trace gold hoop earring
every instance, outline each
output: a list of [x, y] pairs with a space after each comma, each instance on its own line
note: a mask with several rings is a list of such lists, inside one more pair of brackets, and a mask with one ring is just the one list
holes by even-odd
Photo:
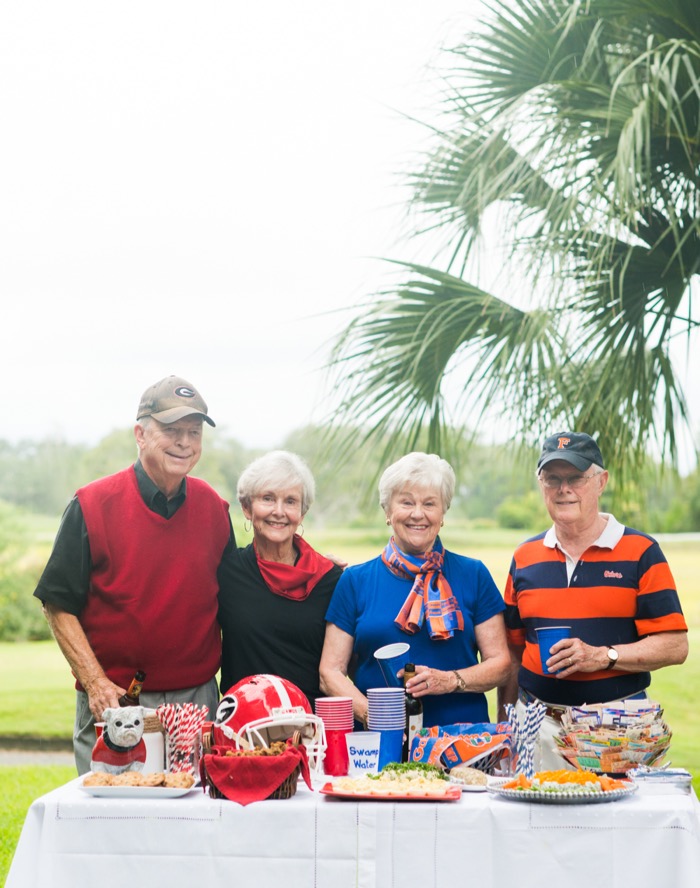
[[252, 529], [252, 524], [250, 520], [251, 519], [245, 519], [244, 522], [244, 531], [247, 533], [251, 531]]
[[391, 523], [390, 519], [387, 518], [385, 523], [386, 523], [387, 526], [390, 526], [391, 524]]

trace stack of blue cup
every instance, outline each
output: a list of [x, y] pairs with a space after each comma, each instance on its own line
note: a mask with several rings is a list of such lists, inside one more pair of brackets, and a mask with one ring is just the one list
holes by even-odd
[[405, 694], [402, 688], [385, 688], [371, 688], [367, 690], [368, 710], [367, 726], [370, 731], [376, 731], [380, 733], [380, 745], [378, 767], [380, 771], [388, 762], [401, 762], [404, 737], [406, 716], [405, 703]]

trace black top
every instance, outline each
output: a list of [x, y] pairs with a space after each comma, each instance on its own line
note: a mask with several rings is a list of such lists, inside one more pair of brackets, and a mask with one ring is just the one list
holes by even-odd
[[336, 566], [323, 576], [306, 599], [298, 601], [275, 594], [266, 585], [258, 567], [253, 544], [243, 549], [233, 549], [225, 554], [219, 569], [219, 620], [222, 630], [223, 645], [221, 675], [221, 689], [222, 695], [238, 681], [250, 675], [265, 673], [285, 678], [301, 689], [313, 707], [316, 697], [321, 695], [319, 684], [319, 666], [325, 633], [325, 616], [333, 590], [343, 570]]
[[[61, 521], [51, 554], [34, 594], [40, 600], [54, 605], [78, 617], [84, 608], [88, 594], [92, 567], [89, 539], [83, 513], [78, 499], [75, 495], [66, 508]], [[169, 501], [147, 474], [141, 463], [137, 459], [134, 469], [140, 494], [149, 509], [167, 519], [171, 518], [186, 500], [186, 478], [183, 478], [178, 493]], [[232, 526], [228, 548], [235, 548]]]

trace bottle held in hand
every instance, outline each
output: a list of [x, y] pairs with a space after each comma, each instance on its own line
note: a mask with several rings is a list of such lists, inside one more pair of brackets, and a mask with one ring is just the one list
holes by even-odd
[[146, 675], [143, 671], [137, 671], [134, 676], [126, 692], [120, 697], [118, 702], [120, 707], [133, 706], [139, 705], [139, 698]]
[[[415, 735], [423, 726], [423, 706], [421, 700], [415, 698], [406, 691], [405, 697], [406, 711], [406, 719], [405, 736], [402, 759], [404, 761], [408, 761], [412, 742]], [[416, 673], [414, 664], [406, 663], [404, 669], [403, 681], [405, 686], [408, 680], [414, 677]]]

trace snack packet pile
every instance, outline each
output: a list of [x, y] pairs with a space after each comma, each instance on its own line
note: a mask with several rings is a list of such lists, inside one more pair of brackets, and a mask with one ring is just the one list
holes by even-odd
[[648, 700], [627, 700], [613, 707], [602, 704], [568, 708], [563, 715], [561, 734], [556, 740], [558, 753], [576, 767], [587, 770], [610, 773], [624, 773], [641, 765], [653, 766], [662, 759], [670, 747], [671, 733], [663, 718], [663, 712], [658, 704]]

